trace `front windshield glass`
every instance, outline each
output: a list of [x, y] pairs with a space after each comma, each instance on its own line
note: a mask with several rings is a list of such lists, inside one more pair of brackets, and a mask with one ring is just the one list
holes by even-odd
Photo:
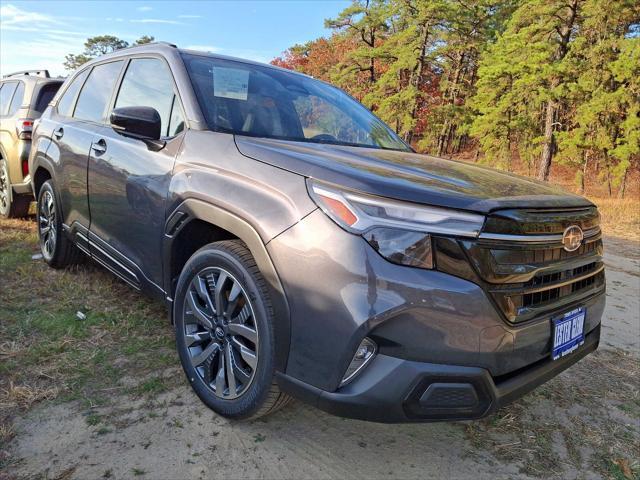
[[298, 141], [409, 151], [409, 147], [388, 127], [363, 106], [340, 90], [327, 84], [305, 76], [259, 65], [184, 53], [183, 58], [200, 104], [211, 130], [242, 135]]

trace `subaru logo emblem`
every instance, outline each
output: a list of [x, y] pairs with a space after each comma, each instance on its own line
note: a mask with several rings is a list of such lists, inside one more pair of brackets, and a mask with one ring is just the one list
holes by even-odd
[[564, 231], [562, 240], [563, 246], [566, 251], [571, 252], [577, 250], [581, 246], [584, 236], [582, 229], [578, 226], [574, 225], [569, 227]]

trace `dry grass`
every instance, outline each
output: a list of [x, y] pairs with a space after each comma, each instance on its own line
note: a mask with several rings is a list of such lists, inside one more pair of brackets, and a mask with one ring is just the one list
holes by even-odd
[[5, 401], [0, 401], [0, 409], [12, 408], [13, 407], [28, 408], [35, 403], [44, 400], [53, 400], [58, 396], [59, 390], [56, 386], [48, 387], [41, 387], [29, 385], [15, 385], [11, 381], [8, 388], [2, 391], [0, 398]]
[[603, 231], [606, 235], [617, 237], [636, 242], [640, 242], [640, 200], [632, 198], [623, 199], [605, 198], [590, 198], [598, 207], [600, 212]]
[[[163, 306], [137, 293], [107, 272], [89, 262], [63, 271], [50, 269], [41, 259], [31, 259], [38, 251], [35, 224], [32, 220], [0, 220], [0, 340], [0, 449], [11, 438], [11, 418], [44, 401], [77, 399], [88, 405], [109, 403], [110, 388], [117, 386], [123, 377], [149, 379], [149, 375], [159, 375], [169, 365], [177, 365], [171, 329]], [[75, 314], [82, 311], [87, 318], [81, 319]]]

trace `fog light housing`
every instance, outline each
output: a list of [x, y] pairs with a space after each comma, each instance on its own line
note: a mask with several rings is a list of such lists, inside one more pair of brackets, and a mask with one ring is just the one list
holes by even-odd
[[373, 358], [377, 350], [377, 346], [374, 341], [368, 338], [364, 338], [358, 347], [351, 362], [348, 367], [342, 380], [339, 386], [344, 386], [356, 377]]

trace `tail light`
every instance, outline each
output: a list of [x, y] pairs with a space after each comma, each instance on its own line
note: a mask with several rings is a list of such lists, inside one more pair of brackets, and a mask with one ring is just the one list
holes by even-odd
[[29, 168], [28, 159], [23, 159], [21, 165], [22, 169], [22, 173], [23, 177], [26, 177], [29, 173]]
[[16, 122], [16, 131], [19, 139], [26, 140], [30, 140], [33, 128], [34, 122], [32, 119], [18, 119]]

